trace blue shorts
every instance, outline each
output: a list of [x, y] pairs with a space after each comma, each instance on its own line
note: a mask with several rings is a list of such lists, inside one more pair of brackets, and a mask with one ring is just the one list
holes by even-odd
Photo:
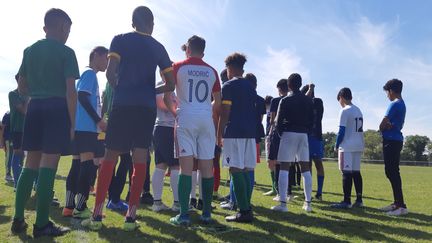
[[313, 159], [322, 159], [324, 155], [324, 145], [323, 140], [321, 140], [315, 137], [309, 136], [308, 139], [309, 146], [309, 150], [310, 158]]

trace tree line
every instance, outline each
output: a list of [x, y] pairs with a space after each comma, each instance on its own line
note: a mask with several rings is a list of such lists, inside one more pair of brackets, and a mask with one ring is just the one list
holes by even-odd
[[[414, 135], [410, 135], [405, 137], [403, 149], [401, 153], [401, 160], [412, 161], [432, 161], [432, 143], [430, 139], [426, 136]], [[383, 160], [382, 147], [382, 138], [380, 132], [376, 130], [368, 130], [364, 132], [365, 148], [363, 155], [363, 159], [379, 160]], [[325, 153], [324, 157], [329, 158], [337, 158], [337, 154], [334, 150], [334, 146], [336, 141], [337, 134], [333, 132], [328, 132], [323, 135]]]

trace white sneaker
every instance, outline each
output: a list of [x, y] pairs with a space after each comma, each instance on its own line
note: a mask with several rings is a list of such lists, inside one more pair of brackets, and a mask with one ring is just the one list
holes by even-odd
[[408, 209], [406, 208], [399, 207], [397, 208], [396, 209], [392, 211], [388, 211], [387, 214], [387, 215], [392, 216], [399, 216], [408, 214]]
[[179, 212], [180, 210], [180, 204], [178, 202], [174, 202], [171, 208], [171, 210], [175, 212]]
[[307, 212], [311, 212], [312, 210], [311, 203], [305, 202], [304, 203], [304, 204], [302, 208], [304, 210]]
[[390, 204], [390, 205], [380, 208], [379, 210], [386, 212], [389, 212], [394, 210], [398, 208], [397, 207], [395, 204]]
[[276, 206], [271, 207], [271, 210], [275, 211], [284, 212], [288, 212], [288, 208], [287, 208], [286, 204], [282, 203]]
[[234, 205], [232, 204], [234, 203], [228, 202], [224, 204], [222, 204], [219, 206], [223, 209], [228, 209], [228, 210], [232, 209]]
[[287, 198], [287, 202], [292, 201], [297, 198], [299, 197], [295, 195], [288, 195]]
[[152, 207], [152, 211], [157, 212], [165, 210], [169, 210], [170, 208], [161, 202], [159, 203], [153, 203]]
[[280, 201], [280, 197], [281, 196], [277, 195], [271, 200], [276, 201]]

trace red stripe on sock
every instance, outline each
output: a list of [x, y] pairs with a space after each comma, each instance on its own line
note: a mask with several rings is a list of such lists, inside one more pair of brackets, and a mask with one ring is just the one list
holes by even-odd
[[97, 181], [97, 188], [96, 192], [95, 205], [93, 213], [93, 217], [101, 216], [102, 214], [103, 206], [112, 177], [114, 168], [116, 163], [113, 161], [102, 160], [99, 170]]
[[134, 163], [133, 166], [133, 173], [132, 177], [131, 190], [129, 200], [129, 208], [126, 217], [132, 217], [134, 220], [136, 216], [136, 210], [139, 204], [139, 199], [142, 192], [144, 183], [146, 176], [146, 163]]

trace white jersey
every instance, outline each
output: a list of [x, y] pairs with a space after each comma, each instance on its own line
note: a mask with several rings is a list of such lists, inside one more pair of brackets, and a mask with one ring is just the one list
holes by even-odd
[[339, 150], [346, 152], [360, 152], [364, 150], [363, 122], [363, 118], [362, 113], [358, 107], [354, 105], [346, 105], [340, 112], [340, 119], [339, 126], [345, 126], [345, 134], [343, 139], [340, 145]]
[[177, 115], [187, 114], [212, 116], [211, 96], [213, 92], [220, 92], [221, 88], [217, 72], [200, 58], [191, 57], [183, 61], [176, 63], [173, 65], [176, 84], [176, 92], [178, 101]]

